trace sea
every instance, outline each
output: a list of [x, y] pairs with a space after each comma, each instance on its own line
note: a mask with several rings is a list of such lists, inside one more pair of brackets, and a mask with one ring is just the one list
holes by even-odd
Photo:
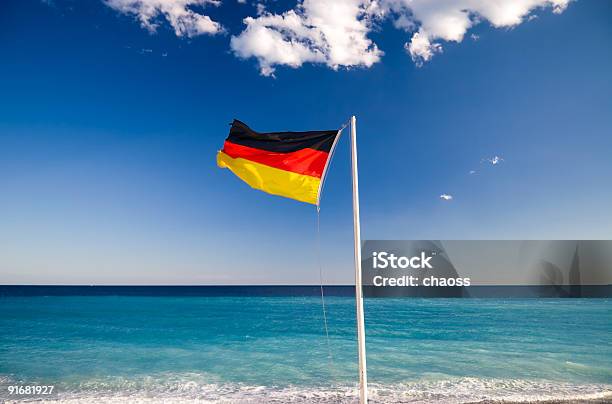
[[[179, 288], [11, 288], [0, 288], [0, 403], [25, 401], [80, 403], [100, 402], [119, 403], [187, 402], [266, 403], [357, 403], [358, 381], [355, 304], [350, 290], [327, 290], [323, 306], [319, 288], [219, 288], [215, 289]], [[365, 298], [369, 400], [374, 403], [436, 403], [519, 402], [577, 400], [612, 402], [612, 299], [603, 298], [561, 299], [431, 298]], [[52, 393], [45, 395], [9, 393], [9, 386], [53, 386]]]

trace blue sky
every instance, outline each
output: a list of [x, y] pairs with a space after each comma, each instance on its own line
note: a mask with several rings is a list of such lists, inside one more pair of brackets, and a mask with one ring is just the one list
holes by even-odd
[[[3, 50], [0, 82], [0, 283], [163, 284], [319, 283], [315, 239], [316, 217], [314, 207], [255, 191], [215, 164], [215, 155], [226, 137], [231, 120], [238, 117], [259, 131], [329, 129], [339, 127], [354, 113], [358, 120], [362, 229], [363, 239], [609, 239], [612, 235], [612, 159], [612, 78], [612, 3], [601, 1], [573, 1], [560, 13], [551, 13], [551, 7], [534, 9], [516, 25], [498, 28], [486, 20], [470, 26], [461, 42], [446, 41], [444, 35], [430, 30], [428, 38], [442, 45], [442, 52], [410, 54], [411, 32], [396, 28], [399, 17], [379, 19], [368, 25], [366, 50], [356, 49], [357, 58], [338, 62], [332, 52], [292, 67], [253, 47], [240, 57], [230, 43], [244, 31], [244, 17], [257, 18], [256, 5], [226, 1], [218, 6], [195, 8], [223, 26], [218, 34], [178, 35], [163, 14], [156, 17], [156, 31], [143, 27], [136, 16], [100, 2], [9, 0], [0, 5], [0, 41]], [[336, 153], [323, 196], [321, 215], [322, 258], [327, 283], [352, 283], [352, 221], [348, 139], [345, 135]], [[295, 1], [266, 4], [270, 16], [294, 8]], [[362, 53], [371, 52], [373, 44], [384, 53], [368, 67]], [[499, 156], [504, 160], [495, 166], [483, 159]], [[262, 61], [273, 68], [273, 77], [262, 68]], [[440, 194], [453, 195], [453, 200], [441, 200]]]

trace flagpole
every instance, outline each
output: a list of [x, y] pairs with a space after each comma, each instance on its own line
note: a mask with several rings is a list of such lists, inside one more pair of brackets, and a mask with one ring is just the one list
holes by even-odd
[[351, 150], [352, 172], [353, 208], [354, 234], [354, 254], [355, 276], [356, 317], [357, 321], [358, 352], [359, 362], [359, 396], [361, 404], [367, 404], [368, 399], [367, 388], [367, 373], [366, 358], [365, 335], [364, 312], [362, 290], [361, 253], [360, 219], [359, 214], [358, 170], [357, 163], [356, 128], [356, 119], [353, 115], [350, 120], [351, 126]]

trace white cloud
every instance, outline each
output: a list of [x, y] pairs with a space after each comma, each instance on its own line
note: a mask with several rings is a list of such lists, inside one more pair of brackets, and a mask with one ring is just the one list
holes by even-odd
[[[435, 53], [439, 53], [442, 52], [442, 46], [438, 43], [432, 43], [426, 33], [419, 31], [412, 36], [412, 40], [404, 45], [404, 47], [409, 54], [412, 55], [413, 60], [417, 66], [421, 66], [423, 62], [431, 59]], [[418, 58], [414, 56], [418, 54]]]
[[[333, 69], [356, 67], [370, 67], [379, 61], [383, 53], [370, 37], [373, 30], [384, 25], [385, 20], [391, 20], [395, 28], [405, 31], [410, 37], [404, 47], [415, 63], [421, 65], [443, 51], [443, 42], [461, 42], [466, 35], [476, 40], [479, 36], [468, 31], [474, 26], [484, 22], [496, 28], [512, 28], [525, 21], [533, 18], [535, 9], [547, 8], [558, 14], [562, 12], [572, 0], [297, 0], [296, 8], [277, 14], [267, 11], [263, 1], [256, 2], [256, 15], [244, 19], [245, 28], [239, 34], [232, 36], [230, 46], [234, 54], [241, 58], [254, 58], [258, 61], [261, 73], [267, 76], [273, 75], [276, 67], [281, 65], [296, 68], [306, 63], [324, 64]], [[164, 17], [174, 29], [177, 36], [191, 36], [220, 33], [223, 29], [220, 24], [201, 12], [202, 7], [221, 4], [221, 0], [102, 0], [109, 6], [123, 13], [136, 16], [143, 27], [154, 32]], [[242, 4], [246, 0], [236, 0]]]
[[415, 28], [415, 24], [413, 20], [407, 16], [405, 15], [401, 15], [394, 20], [393, 24], [395, 28], [403, 30], [409, 32], [413, 31]]
[[296, 68], [307, 62], [325, 64], [332, 68], [360, 66], [369, 67], [380, 60], [382, 53], [368, 35], [372, 28], [373, 7], [377, 4], [369, 0], [304, 0], [295, 9], [279, 14], [264, 12], [256, 18], [248, 17], [244, 20], [246, 27], [243, 32], [231, 38], [231, 48], [238, 57], [245, 58], [255, 57], [258, 61], [261, 73], [267, 76], [273, 75], [276, 65], [283, 65]]
[[440, 197], [440, 199], [447, 201], [449, 201], [453, 199], [453, 196], [448, 194], [441, 194]]
[[260, 2], [256, 4], [256, 11], [258, 16], [260, 16], [265, 13], [266, 9], [266, 8], [265, 4]]
[[[383, 53], [368, 36], [376, 23], [392, 17], [394, 27], [412, 33], [411, 38], [404, 46], [416, 64], [421, 65], [443, 50], [442, 41], [461, 42], [470, 28], [480, 22], [487, 21], [496, 28], [508, 28], [516, 26], [529, 17], [535, 8], [552, 7], [554, 13], [561, 13], [571, 0], [333, 0], [300, 0], [296, 8], [281, 14], [261, 13], [255, 18], [249, 17], [244, 20], [246, 27], [239, 35], [232, 37], [231, 47], [235, 54], [242, 58], [257, 58], [262, 75], [272, 75], [277, 65], [284, 65], [296, 68], [305, 63], [321, 63], [333, 68], [359, 66], [369, 67], [380, 60]], [[478, 35], [472, 35], [472, 39], [477, 39]]]
[[193, 7], [203, 7], [209, 5], [219, 6], [221, 0], [105, 0], [105, 3], [110, 7], [125, 14], [135, 15], [139, 20], [143, 28], [153, 32], [157, 29], [158, 25], [157, 20], [163, 16], [170, 24], [173, 28], [177, 36], [184, 36], [191, 37], [203, 34], [215, 34], [222, 31], [222, 27], [219, 23], [212, 20], [209, 16], [201, 14], [193, 10]]
[[414, 26], [419, 27], [405, 47], [415, 63], [420, 64], [428, 61], [437, 53], [441, 52], [442, 46], [439, 41], [461, 42], [469, 29], [473, 26], [483, 21], [487, 21], [496, 28], [507, 28], [516, 26], [529, 17], [532, 10], [541, 7], [552, 7], [554, 13], [561, 13], [567, 6], [570, 0], [380, 0], [383, 12], [388, 14], [399, 15], [399, 19], [408, 19], [412, 21]]
[[489, 158], [485, 158], [480, 162], [485, 162], [490, 164], [493, 165], [497, 165], [504, 161], [505, 160], [501, 157], [496, 155], [494, 156]]

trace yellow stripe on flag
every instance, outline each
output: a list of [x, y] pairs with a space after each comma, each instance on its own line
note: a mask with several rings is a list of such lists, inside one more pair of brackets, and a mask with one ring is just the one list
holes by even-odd
[[316, 204], [320, 182], [319, 178], [313, 177], [279, 169], [245, 159], [239, 158], [232, 158], [223, 152], [219, 152], [217, 156], [217, 165], [222, 168], [227, 168], [253, 188], [261, 190], [268, 193], [285, 197], [312, 204]]

